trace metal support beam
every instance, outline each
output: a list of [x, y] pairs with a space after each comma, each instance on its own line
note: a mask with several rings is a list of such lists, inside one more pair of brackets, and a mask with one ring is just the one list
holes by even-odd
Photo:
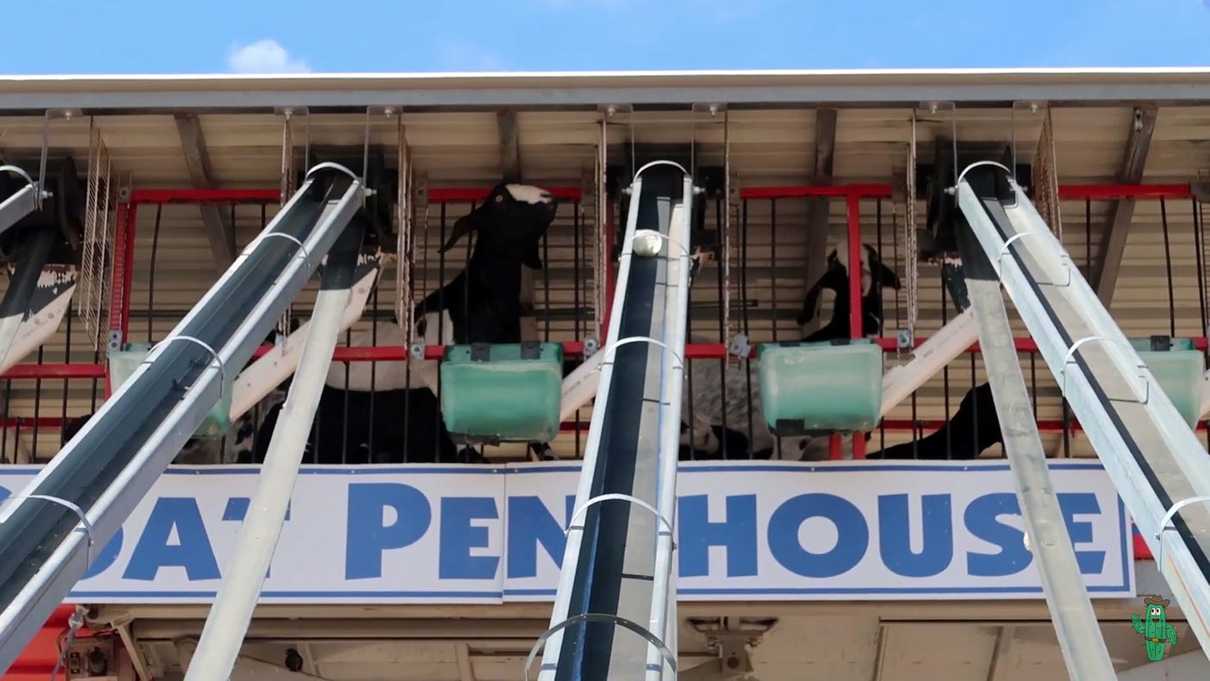
[[[1096, 277], [1094, 288], [1099, 299], [1107, 306], [1111, 303], [1118, 278], [1136, 203], [1134, 199], [1120, 199], [1114, 208], [1107, 232], [1103, 235], [1097, 261]], [[1157, 118], [1157, 108], [1153, 105], [1139, 106], [1134, 110], [1128, 142], [1117, 179], [1122, 184], [1136, 184], [1142, 179]]]
[[[802, 295], [822, 277], [825, 273], [830, 213], [830, 201], [823, 197], [808, 198], [808, 212], [804, 259], [806, 264]], [[831, 185], [833, 176], [837, 110], [830, 108], [816, 109], [813, 175], [812, 185]], [[821, 321], [818, 306], [811, 319], [804, 327], [804, 334], [817, 330]]]
[[[213, 189], [214, 185], [207, 149], [199, 118], [194, 114], [177, 113], [175, 120], [187, 168], [194, 187], [200, 189]], [[211, 248], [216, 270], [221, 274], [232, 262], [236, 254], [234, 226], [229, 216], [219, 206], [211, 204], [200, 204], [199, 208]]]
[[963, 229], [958, 235], [971, 305], [974, 310], [983, 357], [1003, 438], [1003, 445], [1014, 479], [1031, 551], [1035, 556], [1047, 603], [1070, 678], [1076, 681], [1096, 681], [1114, 678], [1114, 669], [1087, 592], [1049, 471], [1012, 335], [1012, 331], [996, 274], [971, 232]]
[[355, 266], [362, 239], [362, 227], [354, 222], [338, 239], [327, 259], [307, 338], [286, 401], [276, 424], [260, 476], [257, 490], [241, 527], [232, 564], [225, 566], [224, 578], [203, 630], [197, 651], [186, 673], [185, 681], [205, 681], [228, 678], [232, 672], [275, 552], [326, 377], [342, 324], [342, 317], [350, 302]]
[[4, 232], [38, 208], [38, 190], [36, 185], [31, 182], [0, 202], [0, 233]]

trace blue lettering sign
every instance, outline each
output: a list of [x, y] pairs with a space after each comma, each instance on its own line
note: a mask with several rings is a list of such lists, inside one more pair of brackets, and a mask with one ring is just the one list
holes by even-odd
[[680, 497], [678, 506], [679, 573], [682, 577], [705, 576], [709, 572], [708, 549], [712, 546], [721, 546], [726, 550], [727, 577], [752, 576], [757, 574], [756, 495], [727, 496], [725, 501], [726, 519], [720, 522], [710, 522], [708, 512], [708, 497], [704, 495]]
[[[151, 581], [155, 579], [160, 567], [183, 567], [189, 581], [216, 579], [220, 576], [218, 566], [195, 498], [164, 497], [157, 500], [151, 512], [145, 528], [135, 547], [123, 576], [127, 579]], [[168, 544], [174, 530], [178, 539], [178, 544]]]
[[1016, 495], [1012, 493], [995, 493], [982, 496], [973, 500], [964, 512], [964, 521], [967, 529], [976, 537], [1000, 548], [996, 553], [967, 552], [967, 569], [970, 576], [997, 577], [1015, 574], [1027, 568], [1032, 560], [1032, 554], [1024, 547], [1024, 533], [1016, 528], [999, 522], [999, 515], [1020, 515], [1020, 509]]
[[918, 554], [910, 549], [911, 525], [909, 521], [909, 495], [902, 494], [879, 496], [878, 501], [880, 554], [884, 563], [893, 573], [906, 577], [929, 577], [939, 574], [948, 568], [952, 561], [953, 553], [953, 527], [950, 494], [923, 495], [921, 502], [922, 549]]
[[495, 499], [488, 497], [446, 497], [441, 499], [441, 517], [439, 563], [439, 578], [444, 579], [490, 579], [495, 576], [499, 562], [499, 556], [471, 556], [471, 548], [487, 548], [490, 536], [488, 528], [481, 525], [472, 525], [471, 521], [477, 519], [496, 519], [498, 515]]
[[[346, 579], [378, 578], [382, 576], [382, 554], [384, 550], [402, 548], [418, 541], [428, 530], [433, 515], [425, 495], [412, 486], [394, 483], [353, 483], [348, 486], [348, 505], [346, 539]], [[391, 525], [384, 525], [384, 510], [392, 508], [397, 516]]]
[[82, 577], [82, 579], [87, 579], [98, 575], [111, 567], [116, 560], [120, 552], [123, 540], [123, 530], [120, 526], [117, 531], [111, 539], [100, 552], [92, 558], [92, 562]]
[[[1091, 522], [1074, 520], [1075, 515], [1099, 515], [1101, 510], [1095, 494], [1091, 493], [1058, 493], [1057, 498], [1073, 545], [1092, 542], [1093, 538], [1092, 526]], [[1106, 555], [1105, 551], [1074, 551], [1082, 574], [1099, 574], [1103, 571]]]
[[537, 550], [539, 543], [556, 565], [560, 567], [566, 543], [565, 529], [574, 511], [575, 495], [567, 495], [565, 499], [565, 521], [561, 525], [538, 496], [527, 496], [509, 497], [507, 501], [507, 573], [510, 578], [531, 578], [537, 576]]
[[[791, 498], [775, 510], [769, 521], [768, 542], [771, 554], [786, 569], [805, 577], [824, 578], [840, 575], [856, 566], [865, 555], [869, 542], [869, 530], [860, 510], [847, 500], [831, 494], [815, 493], [801, 495]], [[798, 539], [799, 530], [804, 521], [813, 517], [822, 517], [832, 522], [836, 528], [838, 540], [830, 551], [816, 554], [804, 549]]]

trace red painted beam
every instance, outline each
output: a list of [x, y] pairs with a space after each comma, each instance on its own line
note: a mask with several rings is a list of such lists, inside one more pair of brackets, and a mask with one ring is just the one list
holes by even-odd
[[[1176, 199], [1193, 197], [1190, 184], [1128, 184], [1106, 183], [1105, 184], [1063, 185], [1059, 186], [1059, 198], [1065, 200], [1111, 200], [1127, 198], [1144, 199], [1154, 199], [1167, 198]], [[828, 186], [814, 185], [765, 186], [747, 187], [740, 190], [740, 199], [773, 199], [819, 197], [844, 198], [891, 198], [891, 185], [879, 183]]]
[[1136, 199], [1187, 199], [1193, 197], [1190, 184], [1092, 184], [1090, 185], [1063, 185], [1059, 187], [1059, 198], [1063, 200], [1101, 200]]
[[185, 188], [169, 188], [165, 189], [137, 189], [132, 191], [129, 202], [135, 204], [187, 204], [210, 203], [279, 203], [281, 199], [280, 189], [207, 189]]
[[72, 363], [46, 363], [42, 364], [19, 364], [12, 367], [6, 372], [0, 375], [0, 379], [66, 379], [103, 378], [106, 374], [106, 367], [102, 364]]
[[892, 188], [890, 184], [880, 183], [869, 183], [865, 184], [833, 185], [810, 185], [747, 187], [740, 190], [740, 199], [769, 199], [823, 197], [856, 199], [869, 198], [892, 198]]
[[[427, 198], [430, 203], [446, 203], [455, 202], [476, 203], [486, 199], [492, 188], [484, 187], [435, 187], [427, 189]], [[559, 200], [579, 202], [582, 197], [582, 190], [577, 187], [559, 186], [561, 187], [543, 187]]]

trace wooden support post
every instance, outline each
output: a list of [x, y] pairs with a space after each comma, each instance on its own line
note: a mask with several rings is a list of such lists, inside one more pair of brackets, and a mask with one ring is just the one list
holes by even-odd
[[[1135, 199], [1121, 199], [1115, 205], [1106, 233], [1102, 239], [1098, 257], [1094, 288], [1098, 297], [1106, 307], [1110, 306], [1120, 271], [1135, 206]], [[1141, 182], [1157, 118], [1157, 107], [1153, 105], [1135, 107], [1129, 138], [1117, 179], [1120, 184], [1135, 184]]]
[[[806, 291], [825, 274], [829, 228], [830, 206], [828, 198], [819, 197], [808, 200], [807, 228], [804, 245], [805, 271], [800, 299], [805, 297]], [[815, 135], [815, 156], [811, 183], [817, 185], [827, 185], [832, 183], [837, 115], [836, 109], [821, 108], [816, 110]], [[812, 332], [818, 328], [821, 321], [818, 307], [804, 329], [804, 335]]]
[[[193, 186], [200, 189], [214, 188], [208, 155], [200, 121], [195, 114], [182, 114], [175, 114], [175, 120], [186, 164]], [[220, 274], [228, 268], [233, 261], [236, 253], [234, 227], [229, 216], [216, 204], [199, 204], [202, 218], [210, 244], [216, 270]]]

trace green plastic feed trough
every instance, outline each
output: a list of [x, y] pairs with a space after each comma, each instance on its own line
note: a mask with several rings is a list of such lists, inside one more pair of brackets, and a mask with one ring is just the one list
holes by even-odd
[[480, 344], [451, 346], [447, 348], [440, 369], [442, 414], [447, 429], [455, 443], [548, 442], [558, 436], [562, 389], [563, 353], [561, 344], [532, 342], [519, 344]]
[[1201, 394], [1205, 364], [1203, 353], [1195, 349], [1190, 339], [1171, 339], [1162, 335], [1146, 339], [1130, 339], [1133, 347], [1150, 370], [1167, 396], [1189, 425], [1193, 427], [1200, 416]]
[[[130, 343], [125, 351], [109, 351], [108, 358], [112, 383], [115, 390], [133, 374], [151, 351], [152, 345], [141, 343]], [[218, 438], [224, 436], [230, 429], [230, 411], [233, 377], [228, 376], [222, 390], [222, 396], [217, 404], [207, 415], [194, 436], [201, 438]]]
[[882, 396], [883, 354], [880, 346], [862, 339], [846, 343], [772, 343], [759, 345], [759, 375], [761, 406], [770, 429], [774, 434], [791, 436], [837, 431], [846, 432], [870, 430], [878, 423]]

